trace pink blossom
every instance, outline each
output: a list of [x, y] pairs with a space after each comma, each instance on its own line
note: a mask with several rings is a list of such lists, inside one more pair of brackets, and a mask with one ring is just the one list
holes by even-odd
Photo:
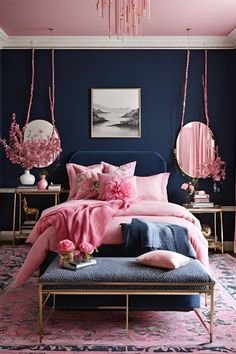
[[73, 251], [75, 248], [75, 246], [73, 242], [68, 239], [65, 239], [59, 242], [59, 247], [58, 245], [59, 251], [60, 253]]
[[21, 130], [16, 120], [16, 115], [13, 113], [11, 125], [9, 133], [9, 145], [6, 140], [0, 138], [0, 142], [3, 146], [5, 150], [6, 156], [13, 164], [19, 164], [25, 169], [29, 170], [35, 166], [46, 165], [52, 162], [55, 158], [61, 151], [60, 139], [55, 137], [53, 134], [51, 136], [43, 137], [34, 136], [30, 137], [26, 140], [23, 139], [23, 134], [25, 127]]
[[94, 252], [95, 248], [92, 244], [84, 242], [82, 242], [79, 246], [80, 251], [83, 253], [88, 254], [92, 254]]
[[181, 187], [181, 189], [186, 190], [188, 189], [189, 185], [188, 183], [183, 183]]
[[203, 168], [204, 174], [203, 178], [205, 178], [209, 177], [213, 179], [213, 181], [220, 181], [225, 180], [226, 176], [226, 162], [222, 160], [218, 153], [218, 147], [216, 147], [215, 154], [215, 159], [212, 161], [206, 164], [204, 164]]

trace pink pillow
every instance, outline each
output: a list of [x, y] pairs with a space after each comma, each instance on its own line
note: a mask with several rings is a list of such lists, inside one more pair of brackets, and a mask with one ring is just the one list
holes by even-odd
[[161, 173], [156, 175], [144, 177], [136, 177], [137, 189], [137, 194], [138, 198], [145, 200], [165, 201], [168, 202], [167, 190], [167, 186], [170, 173]]
[[136, 199], [137, 195], [136, 184], [136, 177], [134, 176], [118, 176], [111, 174], [100, 174], [99, 172], [98, 176], [99, 180], [99, 194], [98, 199], [103, 200], [131, 200]]
[[141, 256], [137, 257], [137, 261], [141, 264], [159, 268], [172, 269], [178, 268], [187, 264], [190, 260], [190, 258], [183, 255], [182, 254], [171, 251], [165, 250], [154, 250], [156, 251], [151, 251], [141, 255]]
[[94, 187], [98, 178], [97, 174], [102, 172], [102, 164], [92, 165], [87, 167], [77, 164], [70, 163], [66, 164], [67, 172], [69, 180], [70, 191], [68, 199], [69, 200], [74, 198], [79, 199], [85, 199], [83, 198], [89, 199], [98, 196], [98, 192], [95, 192]]
[[101, 162], [101, 163], [103, 166], [103, 171], [101, 172], [105, 173], [114, 174], [118, 176], [133, 176], [134, 174], [135, 169], [136, 165], [136, 161], [135, 161], [119, 166], [115, 166], [105, 162]]

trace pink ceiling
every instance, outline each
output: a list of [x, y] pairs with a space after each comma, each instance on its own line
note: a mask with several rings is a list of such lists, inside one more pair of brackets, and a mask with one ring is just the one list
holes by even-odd
[[[53, 27], [53, 35], [60, 36], [107, 36], [107, 21], [100, 18], [96, 11], [96, 0], [0, 0], [0, 27], [10, 36], [40, 36], [49, 35], [48, 27]], [[228, 35], [236, 26], [236, 0], [152, 0], [151, 5], [151, 20], [145, 22], [144, 34], [148, 36], [177, 35], [186, 35], [186, 28], [191, 27], [190, 35], [206, 36], [219, 35]]]

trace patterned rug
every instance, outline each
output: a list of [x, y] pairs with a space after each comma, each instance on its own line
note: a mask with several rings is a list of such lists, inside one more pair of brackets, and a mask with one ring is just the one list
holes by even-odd
[[[126, 351], [134, 353], [150, 352], [155, 353], [196, 353], [200, 354], [215, 353], [236, 353], [236, 259], [227, 254], [214, 254], [210, 255], [211, 270], [216, 279], [214, 329], [214, 342], [210, 344], [208, 334], [193, 312], [170, 312], [130, 311], [128, 349], [125, 344], [125, 313], [121, 311], [68, 311], [56, 310], [45, 325], [43, 344], [38, 343], [38, 300], [37, 277], [32, 277], [28, 283], [15, 290], [6, 289], [24, 260], [27, 250], [26, 246], [2, 246], [0, 250], [0, 331], [0, 353], [31, 353], [40, 354], [51, 353], [55, 354], [68, 352], [75, 353], [94, 352], [98, 354], [110, 352], [122, 353]], [[203, 315], [209, 316], [209, 309], [202, 306]]]

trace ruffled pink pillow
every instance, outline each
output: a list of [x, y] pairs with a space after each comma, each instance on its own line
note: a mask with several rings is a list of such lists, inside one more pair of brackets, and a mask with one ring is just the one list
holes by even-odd
[[178, 253], [172, 251], [164, 250], [154, 250], [156, 251], [151, 251], [141, 255], [141, 256], [137, 257], [137, 261], [141, 264], [159, 268], [170, 269], [175, 269], [185, 265], [190, 262], [190, 258]]
[[99, 194], [98, 199], [103, 200], [133, 200], [137, 198], [136, 180], [136, 176], [127, 176], [129, 177], [121, 176], [123, 177], [110, 174], [98, 174], [99, 182]]
[[103, 173], [114, 174], [117, 176], [133, 176], [134, 174], [135, 169], [136, 165], [136, 161], [135, 161], [119, 166], [115, 166], [105, 162], [101, 162], [101, 163], [103, 166]]
[[137, 189], [137, 195], [139, 199], [146, 200], [164, 201], [168, 202], [167, 187], [168, 181], [170, 174], [171, 173], [160, 173], [160, 174], [144, 177], [136, 177]]
[[88, 199], [97, 198], [98, 194], [97, 188], [98, 174], [102, 172], [102, 164], [92, 165], [87, 167], [77, 164], [70, 163], [66, 164], [67, 172], [69, 180], [70, 190], [68, 200], [73, 199]]

